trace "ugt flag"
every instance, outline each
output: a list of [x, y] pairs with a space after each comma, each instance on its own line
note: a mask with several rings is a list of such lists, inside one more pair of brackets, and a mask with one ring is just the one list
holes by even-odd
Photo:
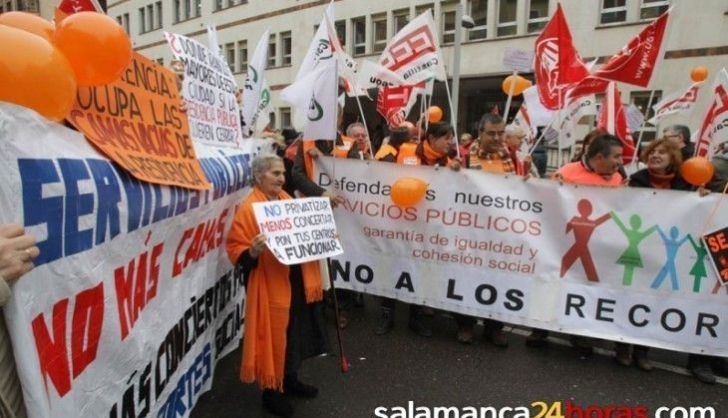
[[631, 162], [635, 151], [634, 142], [627, 125], [627, 119], [619, 90], [614, 82], [610, 83], [599, 114], [597, 126], [616, 136], [622, 142], [623, 148], [623, 161], [625, 164]]
[[623, 82], [640, 87], [647, 87], [661, 55], [665, 30], [667, 26], [670, 10], [668, 10], [645, 28], [636, 36], [629, 41], [627, 45], [610, 59], [605, 65], [593, 72], [594, 76], [606, 79]]
[[653, 125], [657, 124], [659, 120], [666, 116], [677, 113], [686, 113], [691, 112], [697, 100], [699, 90], [703, 83], [702, 81], [693, 84], [684, 92], [679, 91], [664, 98], [652, 107], [654, 114], [654, 116], [647, 121]]
[[718, 146], [728, 142], [728, 73], [724, 67], [717, 75], [713, 87], [713, 96], [711, 100], [710, 105], [702, 124], [698, 136], [698, 140], [696, 148], [696, 155], [711, 158]]

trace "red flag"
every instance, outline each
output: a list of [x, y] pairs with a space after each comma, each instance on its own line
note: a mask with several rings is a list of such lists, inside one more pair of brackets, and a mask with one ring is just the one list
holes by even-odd
[[712, 158], [713, 150], [720, 144], [728, 142], [728, 124], [728, 73], [724, 67], [717, 75], [713, 88], [713, 97], [698, 134], [697, 144], [695, 154], [697, 156]]
[[647, 87], [662, 51], [665, 30], [667, 26], [669, 14], [669, 10], [643, 29], [636, 37], [631, 39], [625, 47], [616, 54], [604, 65], [593, 73], [594, 76], [616, 81], [619, 81], [642, 87]]
[[562, 107], [561, 98], [561, 91], [566, 85], [578, 83], [590, 73], [573, 45], [572, 38], [567, 22], [560, 4], [558, 4], [556, 12], [538, 37], [535, 44], [535, 56], [534, 71], [540, 99], [546, 108], [554, 110]]
[[589, 76], [576, 83], [568, 86], [561, 90], [564, 96], [561, 101], [564, 105], [564, 107], [568, 107], [571, 103], [583, 97], [594, 94], [603, 94], [606, 92], [609, 85], [609, 81]]
[[632, 161], [635, 148], [632, 136], [627, 126], [627, 121], [619, 90], [614, 82], [610, 82], [606, 95], [601, 107], [597, 126], [605, 130], [619, 138], [623, 146], [623, 163], [626, 164]]
[[57, 24], [65, 17], [71, 14], [84, 11], [89, 11], [103, 13], [104, 12], [96, 0], [60, 0], [60, 1], [55, 11], [55, 20]]
[[405, 110], [409, 102], [412, 91], [417, 86], [413, 85], [402, 85], [398, 86], [385, 86], [379, 89], [377, 104], [377, 110], [387, 121], [390, 127], [397, 127], [406, 119]]

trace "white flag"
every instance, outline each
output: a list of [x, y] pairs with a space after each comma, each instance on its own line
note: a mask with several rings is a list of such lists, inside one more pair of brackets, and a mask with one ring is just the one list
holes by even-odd
[[427, 11], [410, 22], [395, 35], [385, 48], [380, 56], [379, 63], [390, 70], [402, 76], [408, 84], [414, 84], [427, 79], [434, 75], [437, 80], [443, 81], [447, 79], [438, 41], [437, 35], [431, 13]]
[[250, 137], [254, 135], [256, 124], [256, 119], [259, 113], [261, 94], [265, 80], [264, 75], [267, 59], [269, 39], [269, 30], [266, 30], [260, 38], [248, 67], [243, 94], [242, 116], [243, 128], [243, 137]]
[[[333, 1], [327, 8], [321, 22], [316, 32], [297, 74], [295, 80], [297, 81], [308, 75], [317, 68], [319, 64], [335, 60], [331, 37], [330, 38], [331, 30], [328, 23], [333, 19]], [[338, 44], [338, 37], [335, 42]]]
[[538, 95], [538, 89], [536, 86], [532, 86], [523, 91], [524, 102], [527, 106], [532, 126], [533, 125], [539, 127], [548, 125], [554, 119], [554, 111], [548, 109], [544, 107]]
[[284, 89], [281, 93], [281, 97], [295, 108], [297, 114], [305, 115], [303, 131], [305, 139], [326, 139], [335, 140], [337, 131], [336, 123], [337, 115], [337, 101], [338, 89], [337, 66], [335, 60], [329, 60], [324, 63], [319, 64], [316, 69]]
[[368, 60], [363, 60], [357, 74], [357, 82], [360, 87], [365, 89], [376, 88], [380, 88], [386, 86], [395, 86], [407, 84], [403, 78], [398, 74], [390, 70], [383, 66]]
[[271, 104], [271, 91], [269, 86], [266, 80], [264, 78], [262, 88], [260, 94], [260, 100], [259, 100], [257, 117], [255, 120], [255, 127], [256, 131], [261, 131], [267, 127], [270, 123], [270, 115], [273, 111]]
[[586, 115], [596, 115], [596, 101], [594, 95], [586, 95], [578, 98], [572, 101], [566, 109], [556, 113], [557, 119], [553, 126], [560, 134], [559, 139], [561, 148], [566, 148], [573, 145], [576, 141], [575, 128], [581, 118]]
[[709, 107], [702, 124], [698, 136], [698, 140], [696, 148], [696, 156], [706, 157], [710, 159], [720, 145], [728, 142], [728, 73], [724, 67], [716, 76], [713, 86], [713, 97], [711, 98]]
[[218, 56], [222, 56], [222, 54], [219, 43], [217, 35], [216, 28], [214, 25], [209, 25], [205, 28], [207, 29], [208, 47], [212, 52]]
[[696, 82], [689, 87], [686, 91], [682, 92], [678, 91], [664, 98], [652, 107], [655, 115], [647, 121], [653, 125], [657, 125], [660, 119], [666, 116], [677, 113], [684, 113], [689, 114], [697, 101], [699, 90], [703, 83], [704, 82]]

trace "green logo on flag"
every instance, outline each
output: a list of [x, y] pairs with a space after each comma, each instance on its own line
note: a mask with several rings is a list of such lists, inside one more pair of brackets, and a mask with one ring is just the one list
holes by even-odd
[[307, 118], [311, 121], [314, 122], [322, 119], [324, 115], [323, 107], [313, 98], [312, 98], [309, 106]]
[[258, 76], [257, 72], [254, 67], [251, 66], [249, 67], [252, 74], [252, 83], [257, 83], [258, 81]]

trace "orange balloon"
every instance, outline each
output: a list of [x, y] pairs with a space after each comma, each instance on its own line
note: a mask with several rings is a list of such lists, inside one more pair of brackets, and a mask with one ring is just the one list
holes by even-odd
[[428, 118], [429, 122], [434, 123], [436, 123], [441, 121], [443, 116], [443, 112], [441, 108], [437, 106], [432, 106], [428, 108]]
[[691, 71], [690, 75], [692, 80], [696, 82], [700, 82], [705, 80], [708, 76], [708, 71], [706, 67], [702, 66], [695, 66]]
[[391, 193], [390, 197], [395, 204], [400, 207], [410, 207], [415, 205], [422, 200], [426, 193], [428, 185], [421, 179], [410, 177], [403, 177], [396, 180], [391, 189]]
[[72, 68], [65, 57], [50, 43], [40, 37], [16, 28], [0, 25], [0, 43], [4, 51], [0, 56], [0, 101], [14, 103], [34, 110], [45, 117], [55, 121], [60, 121], [68, 115], [74, 103], [77, 87]]
[[709, 160], [703, 157], [694, 157], [683, 162], [680, 171], [683, 178], [692, 185], [697, 186], [703, 186], [709, 182], [713, 178], [714, 172], [714, 166]]
[[42, 37], [49, 42], [52, 42], [55, 30], [55, 25], [52, 23], [34, 14], [23, 12], [14, 11], [0, 14], [0, 25], [5, 25], [26, 31]]
[[510, 94], [511, 86], [512, 83], [515, 83], [513, 90], [513, 95], [516, 96], [520, 95], [524, 90], [528, 88], [532, 85], [531, 81], [521, 76], [515, 75], [510, 75], [503, 80], [502, 85], [502, 90], [506, 95]]
[[112, 17], [94, 12], [78, 12], [63, 19], [56, 29], [55, 40], [56, 45], [68, 59], [73, 69], [80, 86], [96, 86], [109, 83], [117, 79], [130, 62], [132, 50], [129, 38], [123, 28]]

